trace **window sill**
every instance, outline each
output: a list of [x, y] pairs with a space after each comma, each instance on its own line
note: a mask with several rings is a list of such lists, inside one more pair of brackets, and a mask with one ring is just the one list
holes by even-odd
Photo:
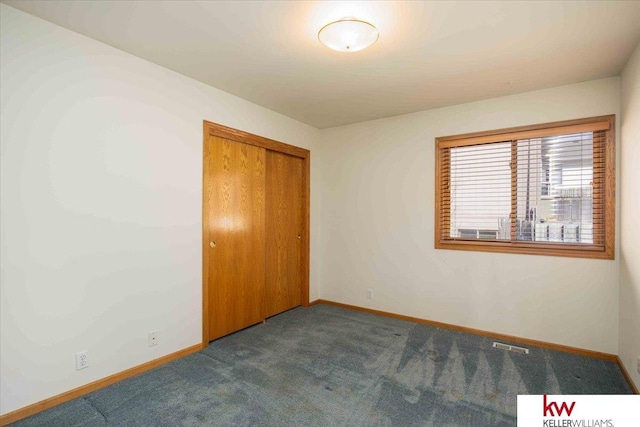
[[614, 260], [614, 251], [613, 247], [607, 248], [597, 245], [574, 245], [563, 243], [552, 243], [502, 242], [475, 240], [469, 240], [458, 239], [454, 240], [436, 240], [434, 249], [459, 250], [485, 252], [491, 252], [519, 254], [553, 256], [594, 259], [603, 259]]

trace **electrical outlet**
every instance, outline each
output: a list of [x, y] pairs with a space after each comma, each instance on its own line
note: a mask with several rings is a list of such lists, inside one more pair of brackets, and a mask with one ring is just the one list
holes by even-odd
[[148, 345], [149, 347], [156, 346], [158, 343], [157, 331], [150, 331], [148, 335]]
[[367, 289], [367, 299], [373, 299], [373, 290], [371, 289]]
[[88, 352], [87, 350], [76, 353], [76, 370], [80, 370], [88, 367]]

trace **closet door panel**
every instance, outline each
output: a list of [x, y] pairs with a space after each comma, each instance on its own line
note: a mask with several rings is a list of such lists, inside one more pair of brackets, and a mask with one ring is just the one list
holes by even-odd
[[208, 257], [208, 267], [205, 273], [208, 286], [209, 326], [209, 341], [265, 320], [265, 191], [266, 149], [210, 135], [205, 151], [204, 172], [204, 206], [207, 216], [205, 235], [210, 242], [203, 245]]
[[267, 165], [266, 196], [266, 303], [267, 317], [277, 314], [302, 304], [301, 250], [302, 246], [303, 162], [300, 158], [272, 151], [267, 151], [266, 159]]

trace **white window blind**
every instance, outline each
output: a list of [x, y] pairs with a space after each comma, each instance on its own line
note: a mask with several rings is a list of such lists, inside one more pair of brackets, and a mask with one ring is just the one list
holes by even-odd
[[508, 239], [510, 235], [499, 235], [499, 221], [504, 218], [508, 220], [511, 208], [511, 143], [499, 143], [451, 148], [449, 152], [450, 160], [450, 208], [444, 214], [450, 217], [450, 236], [454, 238], [479, 239]]
[[[591, 245], [596, 240], [602, 241], [604, 236], [594, 239], [594, 220], [602, 219], [601, 216], [594, 218], [594, 213], [602, 212], [603, 202], [602, 197], [594, 199], [594, 188], [602, 188], [604, 160], [601, 137], [604, 132], [600, 131], [524, 140], [517, 140], [517, 198], [516, 239], [524, 241], [557, 242], [584, 244]], [[594, 134], [596, 149], [596, 154], [594, 158]]]

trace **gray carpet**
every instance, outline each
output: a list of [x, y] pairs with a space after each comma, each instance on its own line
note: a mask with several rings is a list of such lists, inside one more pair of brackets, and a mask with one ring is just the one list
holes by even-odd
[[628, 394], [632, 391], [615, 363], [530, 346], [530, 355], [522, 355], [492, 348], [493, 339], [324, 305], [317, 305], [307, 309], [298, 308], [270, 319], [265, 323], [213, 342], [207, 349], [18, 422], [15, 426], [400, 426], [516, 426], [516, 394]]

